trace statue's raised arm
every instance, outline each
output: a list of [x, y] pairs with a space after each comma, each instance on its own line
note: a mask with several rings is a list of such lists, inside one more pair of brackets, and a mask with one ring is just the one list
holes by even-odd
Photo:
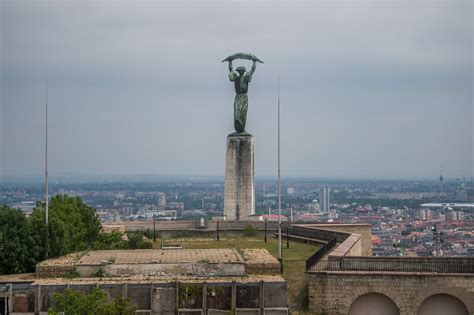
[[256, 62], [258, 61], [254, 60], [253, 59], [253, 64], [251, 69], [250, 71], [250, 75], [253, 75], [254, 71], [255, 73], [256, 67]]
[[229, 73], [228, 77], [229, 75], [229, 80], [231, 81], [235, 81], [235, 80], [238, 76], [236, 72], [234, 71], [233, 70], [232, 60], [229, 60]]

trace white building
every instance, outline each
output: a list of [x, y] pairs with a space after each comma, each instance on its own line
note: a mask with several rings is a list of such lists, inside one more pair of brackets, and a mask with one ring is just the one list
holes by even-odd
[[423, 220], [427, 220], [431, 218], [431, 210], [424, 209], [423, 208], [420, 212], [421, 219]]
[[329, 212], [330, 206], [330, 191], [329, 187], [321, 187], [320, 190], [320, 209], [321, 211], [326, 213]]

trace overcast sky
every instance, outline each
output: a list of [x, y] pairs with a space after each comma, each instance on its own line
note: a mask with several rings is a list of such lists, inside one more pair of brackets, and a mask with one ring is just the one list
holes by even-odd
[[249, 89], [248, 131], [255, 136], [255, 172], [259, 176], [276, 175], [277, 123], [277, 80], [281, 77], [282, 135], [282, 175], [345, 178], [436, 178], [442, 169], [446, 177], [472, 176], [473, 172], [473, 1], [407, 1], [249, 2], [41, 1], [1, 1], [1, 82], [0, 175], [41, 174], [44, 162], [45, 79], [49, 81], [50, 173], [107, 174], [182, 174], [223, 175], [226, 137], [233, 129], [233, 109], [234, 89], [227, 77], [227, 65], [220, 61], [234, 52], [252, 52], [266, 63], [258, 65]]

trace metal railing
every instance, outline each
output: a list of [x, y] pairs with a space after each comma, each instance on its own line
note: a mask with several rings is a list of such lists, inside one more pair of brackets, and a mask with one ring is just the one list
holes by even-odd
[[338, 258], [330, 258], [326, 260], [319, 260], [307, 267], [307, 271], [311, 272], [324, 271], [356, 271], [379, 272], [419, 272], [442, 273], [474, 273], [474, 258], [462, 257], [435, 257], [431, 258], [405, 257], [393, 257], [389, 258], [383, 257], [340, 257]]
[[309, 270], [323, 258], [330, 250], [336, 246], [337, 242], [337, 240], [335, 236], [334, 235], [332, 239], [331, 239], [326, 243], [317, 251], [310, 257], [306, 260], [306, 268], [307, 272]]

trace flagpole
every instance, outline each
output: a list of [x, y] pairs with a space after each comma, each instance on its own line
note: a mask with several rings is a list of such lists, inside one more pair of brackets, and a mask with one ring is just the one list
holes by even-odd
[[280, 263], [280, 272], [283, 273], [282, 249], [281, 220], [281, 189], [280, 166], [280, 77], [278, 77], [278, 175], [277, 180], [278, 192], [278, 259]]
[[47, 226], [48, 224], [48, 212], [49, 208], [48, 183], [48, 83], [46, 80], [46, 107], [45, 112], [46, 116], [45, 123], [45, 222]]

